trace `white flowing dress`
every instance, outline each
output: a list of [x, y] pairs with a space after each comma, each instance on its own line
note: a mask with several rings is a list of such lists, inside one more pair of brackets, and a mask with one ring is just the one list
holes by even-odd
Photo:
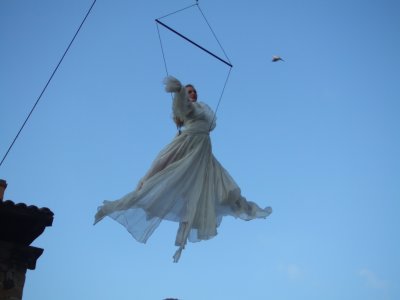
[[174, 256], [174, 262], [178, 261], [187, 241], [194, 242], [209, 239], [217, 235], [217, 228], [220, 224], [223, 216], [232, 216], [247, 220], [258, 218], [266, 218], [273, 210], [269, 207], [262, 209], [256, 204], [245, 199], [241, 194], [240, 189], [233, 179], [212, 154], [211, 143], [209, 132], [216, 127], [214, 112], [205, 103], [197, 102], [190, 102], [185, 87], [174, 77], [170, 76], [165, 79], [166, 91], [174, 93], [173, 106], [173, 114], [185, 122], [181, 134], [176, 136], [157, 156], [148, 172], [141, 180], [137, 188], [120, 199], [113, 201], [104, 201], [103, 205], [99, 207], [95, 217], [95, 224], [107, 215], [124, 226], [138, 242], [145, 243], [163, 219], [179, 223], [175, 244], [179, 247]]

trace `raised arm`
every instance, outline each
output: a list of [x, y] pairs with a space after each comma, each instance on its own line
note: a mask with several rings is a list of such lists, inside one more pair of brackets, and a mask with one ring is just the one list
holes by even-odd
[[164, 79], [165, 88], [166, 92], [174, 93], [172, 108], [175, 122], [178, 120], [183, 121], [185, 118], [193, 109], [192, 104], [189, 100], [187, 95], [186, 88], [182, 85], [180, 81], [172, 76], [169, 76]]

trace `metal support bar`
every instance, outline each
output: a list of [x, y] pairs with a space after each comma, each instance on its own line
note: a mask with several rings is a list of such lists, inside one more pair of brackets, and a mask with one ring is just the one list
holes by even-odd
[[167, 25], [163, 23], [157, 19], [155, 19], [156, 22], [166, 28], [184, 39], [197, 47], [211, 55], [219, 60], [232, 68], [234, 66], [228, 62], [214, 54], [208, 50], [199, 45], [183, 35], [178, 32]]

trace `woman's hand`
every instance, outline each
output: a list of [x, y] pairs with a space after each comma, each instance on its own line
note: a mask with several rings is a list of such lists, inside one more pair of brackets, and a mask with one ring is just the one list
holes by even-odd
[[179, 118], [175, 116], [173, 119], [177, 127], [182, 127], [184, 123], [183, 120], [182, 120]]
[[174, 92], [176, 93], [180, 91], [182, 87], [182, 85], [179, 80], [172, 76], [166, 76], [163, 82], [165, 85], [165, 91], [170, 93]]

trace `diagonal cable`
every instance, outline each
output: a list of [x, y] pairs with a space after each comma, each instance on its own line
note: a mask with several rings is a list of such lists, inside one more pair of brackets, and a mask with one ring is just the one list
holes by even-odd
[[204, 19], [213, 35], [215, 39], [219, 45], [225, 56], [229, 62], [230, 63], [231, 63], [230, 60], [221, 44], [216, 35], [210, 24], [205, 16], [203, 12], [198, 4], [196, 4]]
[[5, 154], [0, 163], [0, 167], [1, 166], [8, 155], [19, 136], [22, 131], [27, 123], [33, 112], [41, 99], [42, 96], [46, 90], [51, 81], [58, 69], [74, 41], [90, 13], [97, 0], [94, 0], [86, 14], [84, 18], [74, 35], [68, 46], [65, 51], [54, 70], [53, 71], [49, 79], [43, 89], [32, 108], [30, 112], [23, 123], [15, 137]]
[[165, 18], [169, 16], [177, 13], [190, 8], [198, 4], [196, 3], [194, 4], [193, 4], [184, 8], [178, 10], [170, 13], [161, 17], [157, 18], [160, 19]]

